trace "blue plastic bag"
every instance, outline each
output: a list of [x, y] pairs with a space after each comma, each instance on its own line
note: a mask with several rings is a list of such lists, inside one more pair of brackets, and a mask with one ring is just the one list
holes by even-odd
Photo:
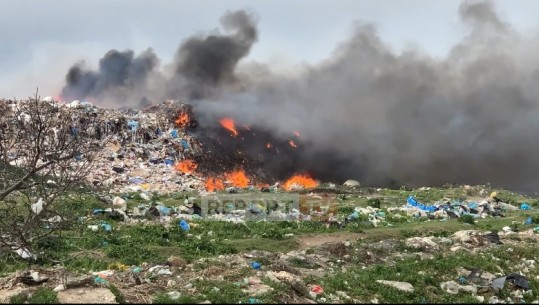
[[106, 223], [102, 223], [101, 226], [106, 232], [111, 232], [112, 230], [112, 226], [110, 224]]
[[525, 220], [524, 224], [529, 225], [533, 224], [533, 221], [531, 216], [530, 216]]
[[160, 206], [162, 205], [158, 206], [158, 209], [161, 215], [166, 216], [167, 216], [171, 213], [171, 209], [164, 206]]
[[133, 177], [129, 178], [129, 180], [131, 183], [138, 184], [144, 183], [144, 179], [143, 178], [136, 176], [138, 177]]
[[522, 203], [520, 207], [521, 210], [531, 210], [531, 207], [526, 203]]
[[251, 262], [251, 264], [250, 264], [253, 269], [257, 270], [261, 268], [261, 264], [257, 262]]
[[187, 231], [191, 228], [190, 227], [188, 223], [184, 220], [183, 219], [179, 222], [179, 226], [182, 230]]
[[173, 129], [170, 134], [172, 134], [170, 135], [174, 138], [177, 138], [178, 136], [178, 131], [175, 129]]
[[348, 219], [352, 221], [360, 219], [359, 218], [359, 213], [356, 211], [353, 212], [353, 213], [348, 216]]
[[127, 124], [129, 128], [132, 132], [135, 132], [138, 128], [139, 123], [136, 121], [132, 120], [127, 123]]
[[95, 215], [100, 214], [106, 212], [102, 209], [94, 209], [93, 211], [93, 215]]

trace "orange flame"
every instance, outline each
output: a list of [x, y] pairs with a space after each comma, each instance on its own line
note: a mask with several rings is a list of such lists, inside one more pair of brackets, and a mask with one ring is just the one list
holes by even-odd
[[299, 138], [300, 137], [300, 133], [298, 131], [294, 131], [294, 135]]
[[297, 146], [293, 140], [289, 140], [290, 147], [291, 146], [295, 148], [297, 148]]
[[178, 126], [183, 127], [187, 126], [190, 120], [189, 116], [186, 111], [182, 111], [179, 115], [175, 122]]
[[190, 174], [195, 171], [196, 167], [197, 169], [197, 164], [193, 161], [189, 160], [185, 160], [180, 162], [179, 162], [175, 165], [175, 169], [184, 173], [185, 174]]
[[220, 124], [226, 129], [230, 131], [233, 135], [233, 136], [237, 136], [238, 134], [237, 130], [235, 129], [234, 120], [230, 118], [224, 118], [220, 120]]
[[218, 178], [208, 178], [205, 183], [206, 190], [210, 192], [212, 192], [216, 190], [223, 190], [224, 188], [224, 184], [222, 180]]
[[313, 188], [317, 186], [318, 184], [319, 183], [307, 175], [295, 175], [289, 179], [285, 182], [284, 187], [286, 190], [290, 190], [293, 186], [297, 185], [301, 186], [305, 188]]
[[271, 143], [268, 142], [266, 145], [266, 148], [270, 149], [272, 147]]
[[225, 174], [225, 179], [231, 181], [233, 186], [235, 187], [244, 188], [249, 184], [249, 178], [248, 178], [243, 170], [238, 170], [230, 173]]

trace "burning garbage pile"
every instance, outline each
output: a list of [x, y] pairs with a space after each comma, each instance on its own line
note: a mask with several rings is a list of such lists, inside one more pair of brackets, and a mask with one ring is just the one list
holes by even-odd
[[[104, 148], [98, 152], [94, 162], [94, 169], [86, 178], [89, 183], [113, 193], [138, 192], [159, 192], [163, 193], [194, 190], [211, 192], [225, 190], [232, 192], [249, 187], [265, 191], [280, 188], [282, 182], [285, 190], [314, 187], [318, 184], [314, 179], [302, 174], [295, 176], [294, 168], [286, 165], [281, 169], [282, 175], [267, 174], [264, 164], [274, 168], [287, 162], [289, 166], [294, 160], [289, 157], [297, 148], [284, 141], [279, 142], [248, 126], [236, 126], [232, 118], [222, 118], [213, 126], [200, 126], [190, 105], [176, 101], [168, 101], [138, 110], [128, 108], [110, 109], [99, 108], [87, 102], [58, 103], [47, 97], [39, 102], [53, 104], [62, 112], [72, 117], [71, 121], [53, 121], [58, 130], [68, 130], [72, 136], [76, 135], [87, 138], [88, 142], [101, 143]], [[22, 105], [23, 101], [3, 101], [4, 106], [8, 106], [14, 109]], [[254, 152], [251, 148], [260, 143], [260, 152]]]

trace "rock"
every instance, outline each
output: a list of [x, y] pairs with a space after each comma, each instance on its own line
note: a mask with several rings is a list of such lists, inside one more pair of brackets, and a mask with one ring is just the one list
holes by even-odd
[[469, 251], [469, 250], [461, 246], [455, 246], [453, 247], [452, 248], [451, 246], [450, 251], [455, 252], [460, 250]]
[[117, 196], [113, 198], [113, 206], [121, 207], [122, 206], [126, 205], [126, 201], [122, 198]]
[[296, 280], [296, 276], [288, 272], [284, 271], [275, 272], [271, 271], [268, 271], [267, 274], [268, 277], [273, 280], [277, 282], [282, 281], [290, 282], [291, 281]]
[[181, 268], [183, 269], [184, 268], [187, 266], [187, 262], [182, 258], [178, 256], [172, 256], [167, 259], [167, 263], [169, 266]]
[[342, 184], [345, 186], [353, 187], [357, 187], [361, 185], [360, 184], [359, 182], [355, 180], [350, 179], [346, 181]]
[[197, 304], [212, 304], [211, 301], [207, 300], [199, 303]]
[[462, 230], [456, 232], [452, 235], [452, 239], [453, 239], [456, 241], [463, 243], [468, 243], [473, 241], [472, 236], [474, 236], [478, 234], [478, 231], [474, 230]]
[[10, 303], [10, 298], [19, 294], [22, 293], [26, 292], [27, 290], [21, 287], [17, 287], [17, 288], [10, 290], [0, 290], [0, 303], [2, 304], [6, 304]]
[[176, 300], [180, 298], [181, 296], [180, 292], [176, 291], [171, 291], [166, 293], [169, 297], [172, 300]]
[[242, 289], [244, 290], [242, 291], [251, 296], [257, 296], [273, 291], [273, 288], [267, 285], [263, 284], [254, 284], [256, 285], [251, 285], [246, 289]]
[[84, 275], [79, 277], [73, 278], [68, 278], [68, 279], [65, 284], [65, 288], [68, 289], [81, 287], [86, 285], [90, 285], [94, 283], [94, 277], [92, 276]]
[[78, 288], [74, 289], [70, 289], [58, 292], [58, 299], [59, 303], [70, 304], [116, 304], [116, 297], [109, 289], [105, 288]]
[[56, 293], [57, 292], [62, 291], [66, 289], [65, 285], [61, 284], [62, 285], [59, 285], [53, 289]]
[[383, 280], [377, 280], [378, 283], [384, 284], [395, 288], [399, 290], [409, 292], [413, 292], [414, 290], [414, 288], [410, 283], [406, 282], [391, 281]]
[[441, 288], [446, 292], [450, 294], [458, 294], [459, 289], [459, 285], [455, 282], [453, 281], [449, 281], [441, 284]]
[[410, 247], [428, 250], [438, 250], [439, 248], [438, 244], [435, 243], [432, 239], [433, 238], [425, 237], [414, 237], [412, 238], [408, 238], [406, 241], [406, 245]]
[[470, 294], [475, 295], [477, 292], [477, 288], [475, 286], [469, 285], [464, 285], [459, 286], [459, 291], [467, 292], [468, 293], [472, 293]]
[[502, 202], [499, 202], [498, 204], [501, 208], [506, 210], [509, 211], [514, 211], [518, 210], [518, 207], [514, 206], [513, 205]]
[[484, 296], [476, 296], [477, 300], [481, 303], [483, 303], [485, 298]]
[[474, 295], [477, 293], [477, 289], [475, 286], [467, 285], [460, 285], [453, 281], [448, 281], [441, 284], [441, 288], [448, 293], [453, 294], [457, 294], [462, 291], [463, 292], [472, 293], [470, 294]]

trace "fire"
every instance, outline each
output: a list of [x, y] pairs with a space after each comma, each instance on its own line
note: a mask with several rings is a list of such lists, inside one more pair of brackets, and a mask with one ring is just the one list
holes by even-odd
[[230, 173], [225, 174], [225, 179], [231, 181], [233, 186], [235, 187], [244, 188], [249, 184], [249, 178], [248, 178], [243, 170], [237, 170]]
[[294, 135], [299, 138], [300, 137], [300, 133], [298, 131], [294, 131]]
[[318, 184], [316, 181], [307, 175], [295, 175], [289, 179], [285, 182], [284, 187], [285, 189], [289, 190], [293, 188], [293, 186], [297, 185], [301, 186], [305, 188], [313, 188], [317, 186]]
[[237, 130], [235, 128], [235, 124], [233, 119], [229, 118], [224, 118], [220, 120], [220, 124], [225, 128], [230, 131], [233, 135], [233, 136], [237, 136], [238, 134]]
[[271, 143], [268, 142], [266, 145], [266, 148], [270, 149], [272, 147]]
[[196, 167], [197, 169], [197, 165], [194, 161], [188, 160], [183, 160], [185, 161], [178, 162], [175, 166], [176, 170], [183, 172], [185, 174], [190, 174], [195, 171]]
[[212, 192], [216, 190], [223, 190], [224, 188], [224, 184], [222, 180], [218, 178], [208, 178], [205, 183], [206, 190], [210, 192]]
[[182, 111], [179, 115], [175, 122], [178, 126], [182, 127], [186, 127], [190, 120], [189, 116], [186, 112]]
[[297, 146], [293, 140], [289, 140], [290, 147], [291, 146], [295, 148], [297, 148]]

